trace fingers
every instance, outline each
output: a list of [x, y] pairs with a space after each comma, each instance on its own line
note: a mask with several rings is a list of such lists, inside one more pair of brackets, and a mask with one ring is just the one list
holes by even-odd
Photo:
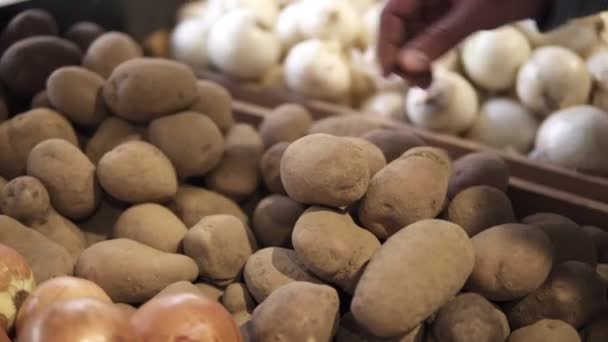
[[419, 2], [418, 0], [389, 0], [382, 12], [380, 22], [378, 47], [377, 48], [378, 60], [385, 76], [393, 72], [397, 63], [397, 57], [399, 50], [406, 41], [405, 22], [408, 16], [415, 12]]

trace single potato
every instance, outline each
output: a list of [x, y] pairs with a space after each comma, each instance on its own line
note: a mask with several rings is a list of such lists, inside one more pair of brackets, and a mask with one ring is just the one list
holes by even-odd
[[463, 190], [473, 186], [480, 185], [492, 186], [504, 192], [508, 189], [509, 174], [507, 166], [503, 160], [497, 154], [490, 152], [479, 152], [466, 155], [453, 162], [453, 174], [450, 180], [448, 191], [448, 197], [451, 199]]
[[187, 185], [181, 185], [173, 200], [168, 206], [185, 224], [187, 227], [191, 227], [198, 223], [203, 218], [208, 216], [221, 214], [230, 215], [238, 218], [243, 222], [247, 222], [247, 217], [240, 207], [235, 202], [221, 194], [198, 187]]
[[197, 83], [198, 98], [190, 108], [191, 111], [197, 112], [205, 115], [211, 119], [222, 132], [228, 132], [235, 122], [232, 110], [232, 96], [225, 88], [213, 82], [205, 80], [199, 80]]
[[[545, 319], [514, 331], [508, 339], [507, 342], [527, 342], [531, 341], [538, 342], [581, 342], [581, 339], [575, 329], [567, 323], [559, 320]], [[589, 342], [591, 341], [585, 340], [585, 342]]]
[[295, 104], [284, 104], [271, 111], [263, 120], [259, 127], [259, 132], [265, 147], [268, 148], [278, 143], [283, 142], [291, 143], [307, 135], [313, 122], [310, 112], [303, 106]]
[[415, 147], [425, 146], [427, 144], [414, 133], [406, 129], [376, 129], [362, 135], [361, 137], [369, 141], [381, 149], [384, 154], [386, 161], [389, 163], [403, 155], [408, 150]]
[[85, 153], [93, 163], [97, 164], [103, 155], [122, 143], [132, 140], [140, 140], [141, 138], [140, 134], [135, 126], [122, 119], [114, 117], [107, 117], [100, 125], [92, 137], [86, 145]]
[[97, 37], [89, 46], [83, 59], [83, 66], [95, 72], [105, 79], [109, 77], [115, 68], [127, 61], [144, 56], [142, 50], [138, 43], [127, 35], [119, 32], [107, 32]]
[[269, 192], [277, 194], [286, 194], [286, 191], [281, 180], [280, 169], [281, 160], [290, 143], [282, 142], [274, 145], [267, 149], [260, 161], [259, 166], [264, 183], [264, 184]]
[[261, 200], [256, 207], [252, 219], [252, 227], [255, 235], [261, 246], [266, 247], [287, 247], [291, 246], [291, 238], [294, 227], [298, 219], [304, 211], [306, 207], [286, 196], [276, 195], [271, 195]]
[[320, 134], [318, 133], [328, 134], [341, 137], [359, 137], [369, 132], [377, 129], [390, 127], [387, 121], [370, 116], [368, 116], [357, 114], [346, 115], [334, 116], [322, 119], [314, 122], [309, 131], [310, 134]]
[[424, 324], [419, 325], [411, 331], [402, 335], [389, 338], [382, 338], [371, 335], [371, 334], [358, 324], [351, 313], [348, 313], [340, 319], [339, 327], [335, 338], [337, 342], [432, 342], [430, 341], [425, 341], [425, 328]]

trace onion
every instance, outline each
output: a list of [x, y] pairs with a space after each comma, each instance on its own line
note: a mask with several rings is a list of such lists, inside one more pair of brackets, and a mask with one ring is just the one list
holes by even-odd
[[590, 173], [604, 175], [608, 175], [608, 159], [605, 154], [608, 149], [608, 113], [592, 106], [584, 105], [567, 109], [551, 115], [541, 126], [537, 134], [535, 150], [533, 154], [538, 158], [568, 168]]
[[67, 276], [63, 276], [48, 280], [39, 285], [24, 302], [18, 314], [16, 324], [18, 334], [27, 322], [54, 303], [61, 300], [75, 298], [83, 298], [83, 297], [96, 299], [108, 303], [112, 303], [112, 301], [102, 288], [90, 281], [85, 279]]
[[521, 69], [518, 75], [517, 86], [517, 94], [521, 102], [526, 106], [544, 117], [552, 112], [569, 107], [586, 103], [591, 91], [591, 77], [583, 60], [573, 52], [562, 47], [552, 46], [537, 49], [532, 55], [530, 59]]
[[209, 27], [203, 20], [197, 19], [190, 19], [177, 24], [171, 36], [171, 53], [173, 58], [181, 62], [189, 65], [195, 68], [204, 68], [208, 65], [209, 61], [207, 50], [207, 35]]
[[393, 91], [406, 93], [408, 89], [408, 86], [402, 77], [395, 74], [392, 74], [386, 77], [382, 74], [381, 68], [377, 58], [375, 48], [368, 48], [362, 56], [362, 61], [366, 66], [367, 72], [374, 83], [375, 87], [378, 91]]
[[342, 47], [346, 48], [351, 46], [361, 37], [361, 18], [348, 0], [307, 0], [302, 3], [302, 11], [300, 15], [298, 25], [301, 33], [305, 39], [310, 39], [333, 40], [339, 43]]
[[127, 341], [138, 342], [143, 340], [137, 336], [133, 328], [129, 325], [129, 321], [125, 314], [113, 304], [90, 298], [73, 298], [55, 302], [30, 320], [27, 321], [18, 335], [18, 342], [70, 342], [93, 341]]
[[606, 89], [600, 88], [598, 87], [594, 92], [592, 102], [593, 106], [594, 106], [600, 109], [608, 112], [608, 90]]
[[538, 47], [556, 45], [564, 47], [574, 51], [583, 55], [589, 49], [597, 45], [601, 40], [598, 26], [599, 18], [593, 17], [580, 19], [573, 20], [547, 33], [541, 33], [538, 28], [534, 20], [526, 20], [519, 22], [515, 25], [528, 39], [534, 47]]
[[368, 47], [376, 48], [379, 31], [381, 13], [385, 5], [386, 1], [381, 1], [376, 3], [372, 6], [367, 9], [363, 16], [363, 23], [362, 42]]
[[432, 64], [434, 68], [443, 68], [451, 71], [458, 72], [460, 68], [460, 57], [457, 49], [452, 49], [447, 52], [436, 61]]
[[299, 19], [301, 15], [303, 6], [303, 2], [296, 2], [291, 4], [290, 4], [282, 10], [278, 17], [275, 29], [282, 46], [284, 52], [286, 52], [296, 44], [304, 39], [299, 27]]
[[485, 102], [481, 108], [480, 114], [472, 127], [467, 134], [467, 138], [477, 141], [496, 148], [507, 150], [514, 150], [520, 153], [527, 153], [531, 148], [534, 142], [538, 125], [534, 115], [519, 103], [513, 100], [505, 98], [494, 98]]
[[351, 88], [351, 76], [348, 62], [341, 52], [340, 47], [334, 44], [315, 39], [302, 42], [293, 47], [290, 51], [285, 61], [285, 74], [286, 82], [289, 88], [299, 94], [309, 97], [328, 100], [342, 98], [348, 95]]
[[379, 92], [366, 100], [361, 107], [362, 112], [375, 115], [387, 119], [399, 122], [407, 122], [407, 116], [405, 112], [405, 97], [403, 94], [395, 92]]
[[204, 1], [191, 1], [185, 3], [181, 5], [177, 12], [177, 21], [180, 22], [184, 20], [187, 20], [201, 17], [203, 16], [207, 6], [207, 3]]
[[593, 78], [596, 85], [605, 90], [608, 90], [608, 48], [605, 48], [598, 51], [589, 57], [587, 61], [587, 68]]
[[455, 73], [438, 67], [434, 72], [432, 85], [427, 89], [413, 88], [408, 92], [406, 100], [406, 111], [410, 120], [414, 125], [422, 128], [445, 133], [458, 134], [468, 129], [473, 123], [477, 116], [479, 107], [478, 98], [474, 88], [461, 76]]
[[477, 32], [465, 41], [462, 52], [462, 60], [464, 68], [467, 74], [475, 83], [481, 87], [491, 91], [501, 91], [509, 89], [514, 85], [517, 72], [530, 56], [531, 49], [526, 37], [514, 28], [509, 26], [506, 26], [495, 30]]
[[131, 323], [141, 338], [147, 342], [160, 342], [180, 340], [207, 342], [221, 341], [226, 342], [238, 342], [242, 341], [239, 329], [228, 311], [220, 304], [203, 296], [187, 293], [156, 297], [144, 304], [131, 318]]
[[15, 250], [0, 243], [0, 330], [9, 331], [13, 326], [18, 311], [26, 297], [31, 293], [35, 286], [34, 276], [29, 266], [23, 257]]
[[279, 13], [279, 4], [274, 0], [209, 0], [208, 3], [209, 11], [217, 13], [221, 15], [227, 14], [235, 10], [245, 9], [251, 12], [260, 23], [266, 27], [274, 27]]
[[222, 71], [232, 76], [245, 79], [259, 79], [279, 62], [281, 49], [279, 39], [272, 30], [258, 22], [253, 12], [245, 9], [241, 9], [230, 12], [219, 19], [210, 29], [207, 46], [211, 62]]

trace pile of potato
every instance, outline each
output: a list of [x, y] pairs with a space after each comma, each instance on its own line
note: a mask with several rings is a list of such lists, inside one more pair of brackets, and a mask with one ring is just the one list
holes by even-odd
[[[112, 341], [325, 341], [494, 342], [498, 341], [597, 342], [608, 340], [608, 233], [597, 227], [584, 227], [554, 212], [517, 218], [507, 192], [509, 175], [505, 163], [493, 153], [475, 153], [453, 161], [445, 151], [429, 146], [409, 130], [393, 128], [382, 120], [356, 114], [313, 122], [310, 112], [298, 105], [286, 104], [274, 109], [257, 128], [234, 120], [229, 92], [216, 84], [196, 79], [191, 69], [175, 61], [144, 57], [141, 46], [123, 33], [96, 31], [92, 38], [91, 24], [79, 24], [60, 39], [51, 16], [33, 9], [14, 18], [0, 38], [3, 42], [17, 34], [0, 59], [0, 75], [6, 112], [0, 130], [0, 331], [20, 342], [68, 342], [96, 338]], [[22, 25], [33, 30], [23, 33]]]

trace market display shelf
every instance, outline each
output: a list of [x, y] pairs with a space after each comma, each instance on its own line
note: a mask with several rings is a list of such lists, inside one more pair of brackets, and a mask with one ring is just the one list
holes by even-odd
[[[498, 153], [507, 163], [512, 176], [530, 182], [585, 198], [602, 203], [608, 204], [608, 178], [604, 178], [585, 174], [556, 166], [531, 160], [523, 156], [518, 156], [502, 152], [459, 137], [431, 132], [400, 123], [393, 123], [393, 125], [401, 125], [413, 131], [431, 145], [449, 150], [453, 157], [456, 158], [469, 153], [488, 150]], [[311, 110], [315, 119], [319, 119], [331, 116], [359, 113], [355, 110], [348, 107], [315, 100], [306, 99], [291, 93], [281, 92], [265, 89], [258, 85], [241, 82], [219, 73], [207, 70], [197, 70], [199, 77], [219, 83], [228, 89], [236, 99], [267, 108], [272, 108], [282, 103], [289, 102], [301, 104]]]

